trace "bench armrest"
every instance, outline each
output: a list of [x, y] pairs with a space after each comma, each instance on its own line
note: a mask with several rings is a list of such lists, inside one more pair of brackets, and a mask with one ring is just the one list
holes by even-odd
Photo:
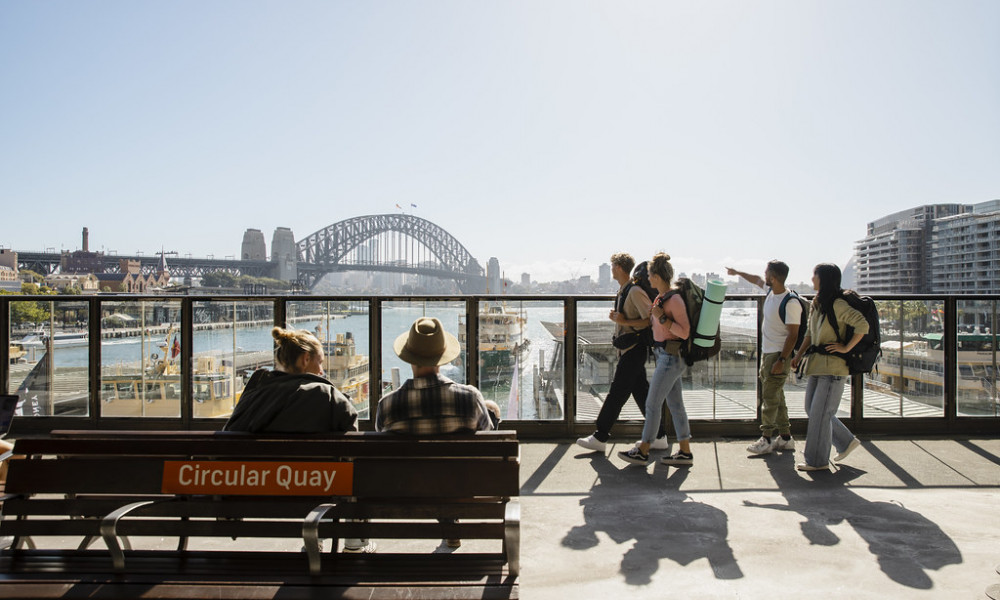
[[113, 564], [115, 570], [124, 570], [124, 554], [118, 542], [117, 535], [117, 526], [119, 521], [130, 512], [145, 506], [175, 500], [172, 498], [141, 501], [132, 503], [119, 508], [105, 516], [102, 520], [100, 527], [101, 535], [111, 555]]
[[337, 506], [337, 503], [324, 503], [313, 509], [305, 519], [302, 526], [302, 535], [304, 545], [308, 558], [310, 574], [318, 576], [321, 572], [321, 558], [320, 543], [318, 537], [318, 533], [319, 525], [321, 520], [329, 510]]

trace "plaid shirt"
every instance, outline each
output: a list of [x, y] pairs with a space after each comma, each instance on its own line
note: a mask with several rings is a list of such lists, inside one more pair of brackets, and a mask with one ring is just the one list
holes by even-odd
[[479, 389], [472, 386], [457, 383], [439, 374], [408, 379], [400, 388], [384, 396], [379, 402], [376, 413], [375, 430], [418, 435], [433, 435], [494, 429]]

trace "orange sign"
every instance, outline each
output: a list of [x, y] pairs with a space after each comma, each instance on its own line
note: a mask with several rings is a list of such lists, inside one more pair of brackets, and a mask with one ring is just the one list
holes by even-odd
[[241, 495], [275, 495], [320, 496], [351, 495], [353, 491], [353, 462], [294, 462], [272, 461], [164, 461], [162, 493]]

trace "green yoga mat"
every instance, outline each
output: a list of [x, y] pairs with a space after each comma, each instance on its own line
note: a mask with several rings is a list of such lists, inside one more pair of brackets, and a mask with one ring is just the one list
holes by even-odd
[[696, 331], [697, 335], [693, 343], [703, 347], [712, 347], [714, 343], [714, 338], [719, 329], [722, 306], [725, 298], [726, 286], [722, 281], [710, 280], [706, 286], [702, 307]]

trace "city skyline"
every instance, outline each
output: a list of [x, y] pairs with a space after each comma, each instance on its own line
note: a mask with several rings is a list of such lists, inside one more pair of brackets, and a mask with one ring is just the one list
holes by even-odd
[[724, 273], [726, 265], [758, 273], [770, 257], [791, 264], [790, 281], [807, 281], [816, 262], [847, 263], [870, 221], [916, 205], [946, 203], [974, 204], [999, 198], [995, 166], [1000, 160], [1000, 50], [995, 32], [1000, 6], [989, 2], [718, 2], [713, 4], [569, 2], [460, 3], [220, 2], [6, 2], [0, 5], [0, 73], [9, 92], [0, 97], [0, 198], [6, 210], [0, 245], [18, 250], [77, 249], [82, 226], [92, 231], [91, 248], [152, 254], [163, 248], [199, 256], [237, 256], [244, 229], [290, 227], [297, 240], [344, 218], [404, 210], [442, 226], [483, 262], [496, 255], [510, 280], [560, 281], [597, 273], [613, 252], [626, 250], [641, 260], [660, 250], [670, 253], [677, 272]]

